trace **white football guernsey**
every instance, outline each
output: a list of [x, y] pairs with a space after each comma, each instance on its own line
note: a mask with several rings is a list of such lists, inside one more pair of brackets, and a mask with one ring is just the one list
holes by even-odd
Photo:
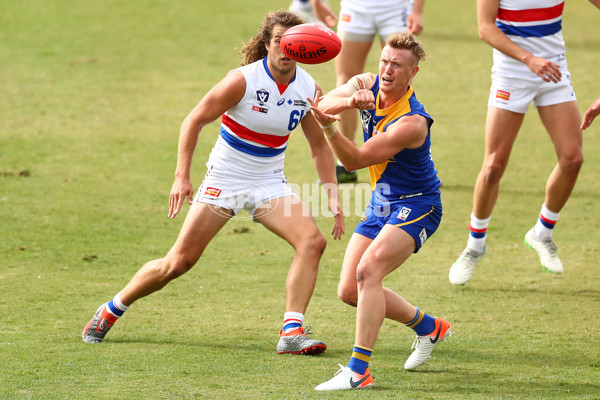
[[[566, 49], [562, 34], [562, 16], [564, 4], [564, 0], [500, 0], [496, 24], [515, 44], [536, 56], [548, 59], [554, 62], [564, 59]], [[504, 76], [522, 73], [528, 75], [532, 73], [525, 64], [493, 49], [494, 73]]]
[[297, 127], [311, 109], [306, 97], [313, 98], [315, 93], [315, 81], [307, 72], [297, 66], [295, 76], [288, 86], [281, 86], [276, 83], [268, 70], [266, 59], [236, 69], [242, 72], [246, 80], [246, 91], [241, 101], [223, 114], [219, 138], [212, 151], [207, 165], [213, 174], [231, 178], [242, 177], [254, 178], [282, 171], [284, 155], [290, 133]]

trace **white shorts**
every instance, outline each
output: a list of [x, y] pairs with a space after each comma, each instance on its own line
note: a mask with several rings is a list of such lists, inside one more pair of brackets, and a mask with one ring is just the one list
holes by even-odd
[[391, 34], [407, 30], [407, 16], [412, 12], [412, 3], [408, 1], [400, 1], [394, 1], [395, 6], [386, 7], [382, 9], [378, 9], [367, 4], [354, 4], [357, 2], [342, 2], [339, 17], [337, 32], [341, 40], [349, 41], [372, 42], [377, 33], [383, 43]]
[[209, 170], [202, 184], [199, 188], [194, 198], [194, 202], [200, 202], [215, 205], [233, 211], [234, 215], [244, 208], [253, 218], [257, 208], [271, 200], [288, 196], [297, 196], [288, 183], [283, 173], [277, 176], [270, 177], [259, 181], [237, 180], [216, 177]]
[[523, 114], [527, 112], [529, 104], [533, 102], [534, 107], [545, 106], [557, 104], [576, 100], [565, 58], [559, 62], [562, 78], [558, 83], [546, 82], [541, 78], [534, 74], [529, 70], [519, 76], [515, 76], [514, 71], [509, 75], [503, 75], [500, 68], [494, 70], [492, 74], [492, 83], [488, 102], [488, 106], [495, 107]]

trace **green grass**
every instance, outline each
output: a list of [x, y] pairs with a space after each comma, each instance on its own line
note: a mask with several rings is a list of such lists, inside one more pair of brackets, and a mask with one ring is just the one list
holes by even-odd
[[[598, 265], [599, 125], [593, 125], [585, 134], [585, 162], [577, 187], [563, 213], [555, 234], [567, 272], [561, 277], [543, 272], [534, 253], [522, 244], [523, 235], [534, 222], [543, 200], [544, 182], [555, 161], [552, 146], [534, 110], [529, 113], [516, 144], [489, 231], [489, 254], [467, 286], [455, 288], [447, 282], [447, 270], [465, 244], [474, 182], [483, 154], [483, 132], [491, 63], [491, 49], [477, 37], [474, 1], [432, 2], [426, 5], [423, 41], [429, 55], [414, 83], [419, 97], [436, 120], [433, 130], [433, 154], [443, 182], [444, 219], [437, 233], [420, 252], [386, 280], [386, 284], [429, 313], [442, 316], [453, 322], [453, 337], [436, 349], [433, 360], [418, 372], [408, 373], [402, 368], [414, 336], [409, 329], [385, 321], [371, 363], [376, 381], [373, 391], [319, 394], [312, 387], [330, 377], [348, 359], [354, 336], [354, 311], [336, 298], [336, 286], [346, 241], [329, 242], [307, 318], [317, 336], [327, 341], [329, 350], [320, 357], [280, 356], [274, 350], [284, 308], [284, 279], [293, 254], [288, 245], [258, 225], [242, 219], [232, 221], [214, 239], [199, 264], [188, 274], [134, 305], [100, 346], [87, 345], [79, 339], [83, 327], [98, 306], [119, 291], [145, 261], [162, 256], [174, 242], [184, 215], [171, 222], [166, 215], [175, 162], [179, 124], [205, 92], [240, 62], [234, 49], [254, 34], [265, 12], [288, 6], [282, 1], [63, 1], [3, 1], [0, 13], [0, 330], [0, 398], [13, 399], [351, 398], [438, 399], [600, 399], [600, 322], [600, 269]], [[597, 78], [597, 12], [586, 2], [567, 2], [564, 29], [573, 81], [582, 109], [600, 94]], [[294, 132], [286, 160], [286, 172], [291, 183], [310, 183], [316, 179], [304, 138]], [[217, 123], [204, 129], [196, 152], [192, 179], [198, 186], [205, 172], [204, 164], [217, 135]], [[334, 87], [333, 63], [307, 67], [327, 91]], [[331, 218], [317, 217], [317, 222], [326, 234], [331, 230]], [[379, 49], [375, 44], [367, 68], [375, 71]], [[348, 232], [356, 225], [356, 215], [347, 217]], [[367, 182], [367, 173], [359, 171], [361, 182]]]

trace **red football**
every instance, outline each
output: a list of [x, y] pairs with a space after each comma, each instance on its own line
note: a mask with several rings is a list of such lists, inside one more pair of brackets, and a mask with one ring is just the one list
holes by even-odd
[[289, 28], [283, 35], [280, 43], [283, 53], [298, 62], [309, 64], [316, 64], [325, 62], [331, 60], [340, 52], [341, 46], [341, 41], [335, 32], [323, 25], [317, 24], [302, 24]]

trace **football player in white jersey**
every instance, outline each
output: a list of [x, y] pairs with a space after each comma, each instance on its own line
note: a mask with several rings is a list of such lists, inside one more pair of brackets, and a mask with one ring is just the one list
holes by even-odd
[[[283, 173], [283, 159], [288, 137], [296, 126], [300, 125], [308, 142], [319, 178], [324, 182], [329, 199], [329, 208], [335, 217], [332, 235], [338, 240], [344, 232], [344, 219], [337, 189], [333, 155], [318, 124], [311, 113], [306, 97], [313, 97], [320, 87], [307, 73], [281, 52], [280, 45], [281, 36], [288, 28], [303, 23], [297, 15], [288, 11], [280, 11], [266, 15], [258, 34], [241, 50], [245, 66], [232, 71], [211, 89], [183, 121], [180, 132], [175, 180], [170, 193], [168, 217], [175, 218], [186, 199], [191, 206], [174, 246], [163, 258], [147, 262], [114, 298], [100, 307], [82, 333], [83, 340], [90, 343], [100, 343], [110, 328], [129, 306], [137, 300], [158, 290], [193, 267], [213, 237], [241, 209], [247, 210], [254, 220], [288, 242], [296, 251], [287, 276], [285, 314], [277, 349], [277, 353], [321, 354], [327, 348], [324, 342], [308, 338], [302, 325], [305, 313], [315, 285], [320, 260], [326, 245], [326, 240], [317, 227], [307, 207], [291, 189]], [[222, 120], [220, 135], [207, 164], [208, 172], [195, 198], [190, 173], [194, 150], [201, 130], [220, 116]]]
[[[581, 122], [578, 107], [571, 83], [565, 55], [566, 49], [562, 34], [562, 14], [565, 0], [478, 0], [477, 5], [479, 36], [493, 48], [492, 86], [489, 99], [485, 133], [486, 141], [484, 161], [475, 185], [473, 207], [469, 227], [470, 232], [467, 247], [450, 269], [449, 279], [452, 284], [461, 285], [470, 280], [476, 265], [486, 253], [486, 234], [492, 211], [498, 197], [500, 180], [506, 168], [512, 148], [529, 105], [533, 102], [554, 146], [558, 162], [546, 182], [544, 202], [536, 223], [525, 235], [525, 244], [538, 253], [542, 267], [553, 273], [563, 273], [563, 265], [556, 253], [557, 247], [552, 238], [553, 228], [575, 185], [583, 160]], [[600, 9], [600, 0], [591, 0]]]
[[[356, 75], [363, 73], [368, 55], [374, 39], [378, 34], [382, 48], [390, 34], [407, 30], [416, 35], [422, 31], [423, 27], [422, 15], [425, 0], [341, 0], [337, 32], [342, 42], [342, 47], [339, 55], [335, 58], [336, 78], [336, 87], [343, 85]], [[355, 141], [355, 135], [358, 124], [358, 113], [354, 110], [348, 110], [340, 114], [342, 118], [339, 125], [339, 131], [351, 141]], [[314, 13], [326, 23], [331, 20], [331, 15], [322, 3], [322, 0], [312, 0]], [[356, 171], [346, 171], [342, 165], [338, 163], [337, 170], [337, 176], [340, 183], [357, 181]]]

